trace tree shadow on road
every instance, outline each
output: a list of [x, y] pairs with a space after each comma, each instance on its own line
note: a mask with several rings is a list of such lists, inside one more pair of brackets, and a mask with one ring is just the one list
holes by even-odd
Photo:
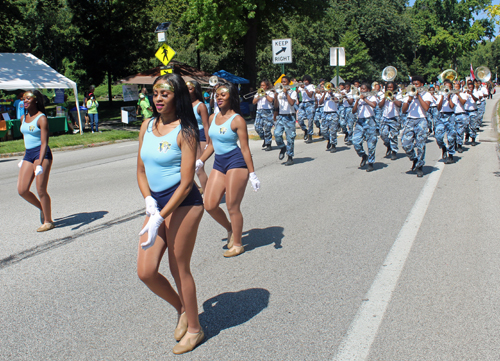
[[217, 335], [223, 330], [240, 325], [248, 321], [260, 313], [263, 309], [267, 308], [270, 295], [269, 291], [261, 288], [254, 288], [235, 292], [231, 292], [223, 293], [207, 300], [203, 304], [203, 311], [199, 316], [200, 323], [205, 333], [205, 341]]
[[55, 219], [54, 225], [59, 228], [64, 227], [76, 225], [72, 230], [76, 230], [95, 221], [104, 217], [109, 211], [97, 211], [95, 212], [84, 212], [75, 214], [60, 218]]
[[14, 161], [19, 160], [16, 158], [10, 158], [6, 159], [0, 159], [0, 163]]

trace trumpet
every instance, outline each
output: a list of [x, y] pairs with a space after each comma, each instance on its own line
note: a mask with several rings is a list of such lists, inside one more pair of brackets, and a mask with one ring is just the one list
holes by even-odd
[[476, 69], [474, 73], [475, 73], [475, 77], [482, 82], [488, 82], [491, 78], [491, 73], [490, 69], [485, 66], [481, 66], [477, 68]]
[[394, 93], [391, 91], [386, 91], [384, 94], [385, 99], [390, 100], [388, 101], [393, 101], [395, 97]]
[[392, 81], [396, 78], [397, 74], [397, 70], [396, 68], [392, 66], [387, 66], [389, 67], [384, 68], [381, 76], [384, 81], [389, 82], [387, 81]]

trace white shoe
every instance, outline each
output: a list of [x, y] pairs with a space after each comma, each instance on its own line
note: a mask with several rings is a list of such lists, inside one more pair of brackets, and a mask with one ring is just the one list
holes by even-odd
[[91, 132], [94, 133], [94, 131]]

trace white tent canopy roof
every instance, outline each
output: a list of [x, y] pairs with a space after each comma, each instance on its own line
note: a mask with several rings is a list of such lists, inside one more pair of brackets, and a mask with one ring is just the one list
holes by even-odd
[[0, 53], [0, 89], [9, 90], [13, 90], [20, 89], [24, 90], [39, 89], [61, 89], [70, 88], [74, 91], [76, 107], [80, 125], [80, 134], [84, 134], [81, 124], [80, 112], [79, 108], [77, 87], [76, 83], [60, 74], [45, 63], [30, 53]]
[[73, 88], [76, 92], [76, 83], [60, 74], [33, 55], [29, 53], [0, 53], [0, 89], [11, 90], [22, 89], [24, 90], [42, 88]]

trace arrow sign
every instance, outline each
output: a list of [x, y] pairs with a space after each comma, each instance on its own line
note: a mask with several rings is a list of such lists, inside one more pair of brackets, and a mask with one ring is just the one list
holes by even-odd
[[279, 64], [292, 63], [292, 42], [290, 38], [288, 39], [276, 39], [272, 40], [272, 56], [274, 64]]
[[282, 47], [282, 49], [275, 53], [277, 54], [274, 55], [279, 55], [280, 53], [285, 52], [287, 48], [286, 47]]

